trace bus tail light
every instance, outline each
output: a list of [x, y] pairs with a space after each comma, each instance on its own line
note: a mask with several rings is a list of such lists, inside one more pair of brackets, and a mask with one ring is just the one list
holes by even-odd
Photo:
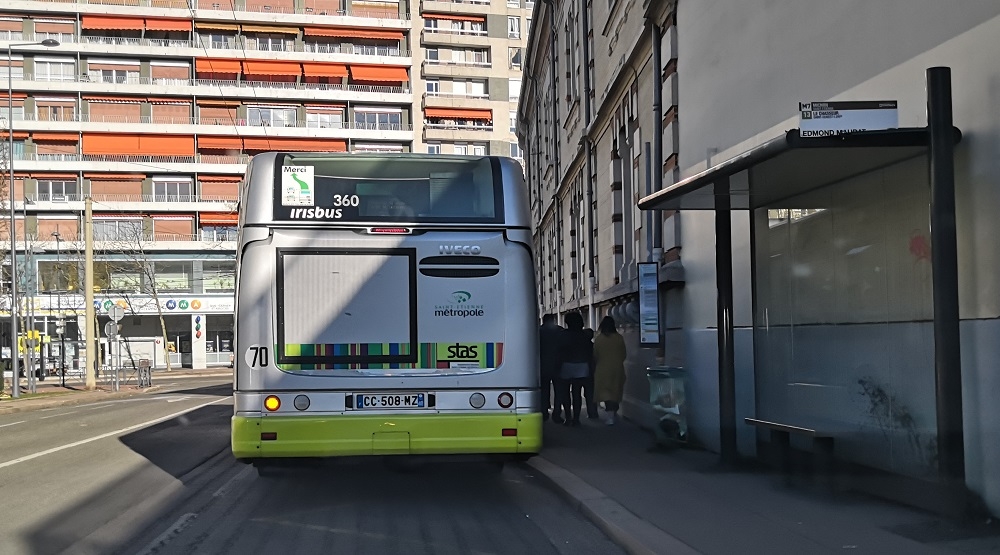
[[302, 411], [307, 410], [311, 403], [309, 397], [305, 395], [297, 395], [293, 400], [293, 405], [297, 410]]
[[481, 393], [478, 392], [471, 395], [469, 401], [471, 406], [477, 409], [482, 408], [485, 404], [485, 396]]
[[505, 409], [510, 408], [513, 404], [514, 398], [511, 394], [507, 392], [502, 392], [498, 397], [498, 403], [501, 407]]
[[504, 437], [508, 437], [517, 436], [517, 429], [515, 428], [503, 428], [502, 431], [502, 436]]
[[280, 408], [281, 402], [277, 396], [271, 395], [266, 397], [264, 401], [264, 405], [265, 409], [272, 412], [276, 411]]

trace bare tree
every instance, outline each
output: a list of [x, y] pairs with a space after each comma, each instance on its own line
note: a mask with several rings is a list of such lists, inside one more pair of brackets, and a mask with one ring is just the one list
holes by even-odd
[[140, 301], [136, 298], [136, 294], [148, 294], [157, 312], [165, 354], [166, 371], [171, 371], [169, 340], [162, 305], [160, 301], [160, 288], [155, 261], [149, 255], [153, 240], [152, 230], [147, 228], [138, 220], [124, 220], [119, 222], [116, 238], [101, 241], [101, 251], [116, 256], [116, 260], [104, 260], [95, 270], [105, 274], [97, 276], [115, 289], [117, 294], [121, 295], [129, 305], [130, 311], [134, 314], [147, 306], [136, 306]]

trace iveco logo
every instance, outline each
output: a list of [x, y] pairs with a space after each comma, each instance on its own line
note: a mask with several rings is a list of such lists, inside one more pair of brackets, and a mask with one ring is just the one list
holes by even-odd
[[447, 255], [477, 255], [481, 253], [481, 247], [476, 245], [440, 245], [439, 250], [440, 254]]

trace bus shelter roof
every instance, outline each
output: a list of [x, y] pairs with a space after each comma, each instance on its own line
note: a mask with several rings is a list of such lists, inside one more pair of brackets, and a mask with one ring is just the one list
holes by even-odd
[[[793, 129], [778, 137], [641, 199], [638, 205], [641, 210], [715, 210], [718, 196], [730, 196], [730, 209], [753, 209], [855, 176], [923, 155], [928, 151], [929, 134], [926, 128], [901, 128], [887, 130], [858, 132], [828, 137], [802, 137], [798, 129]], [[955, 143], [961, 140], [961, 131], [954, 127]], [[736, 176], [746, 170], [746, 176]]]

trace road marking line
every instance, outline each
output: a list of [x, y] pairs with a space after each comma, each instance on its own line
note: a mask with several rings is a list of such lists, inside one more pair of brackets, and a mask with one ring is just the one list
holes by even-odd
[[248, 465], [240, 471], [229, 480], [215, 492], [214, 491], [213, 497], [220, 497], [226, 495], [228, 492], [236, 482], [243, 479], [253, 471], [253, 466]]
[[61, 413], [47, 416], [43, 417], [41, 417], [37, 420], [48, 419], [63, 416], [76, 413], [81, 411], [71, 411], [69, 412]]
[[198, 515], [197, 513], [188, 513], [183, 515], [176, 521], [165, 531], [149, 543], [139, 554], [145, 555], [154, 553], [167, 544], [172, 538], [180, 533], [196, 519]]
[[107, 403], [103, 404], [87, 408], [86, 410], [95, 410], [108, 407], [113, 406], [113, 403]]
[[148, 426], [172, 419], [203, 407], [227, 400], [230, 397], [224, 397], [214, 401], [208, 402], [168, 415], [124, 428], [53, 448], [38, 452], [5, 462], [0, 463], [0, 469], [4, 468], [50, 454], [110, 437], [122, 434]]
[[188, 396], [182, 396], [184, 397], [177, 398], [167, 399], [167, 402], [170, 403], [187, 400], [187, 399], [191, 398]]
[[16, 421], [18, 422], [7, 423], [9, 424], [4, 424], [0, 425], [0, 428], [11, 426], [27, 422], [25, 421]]

